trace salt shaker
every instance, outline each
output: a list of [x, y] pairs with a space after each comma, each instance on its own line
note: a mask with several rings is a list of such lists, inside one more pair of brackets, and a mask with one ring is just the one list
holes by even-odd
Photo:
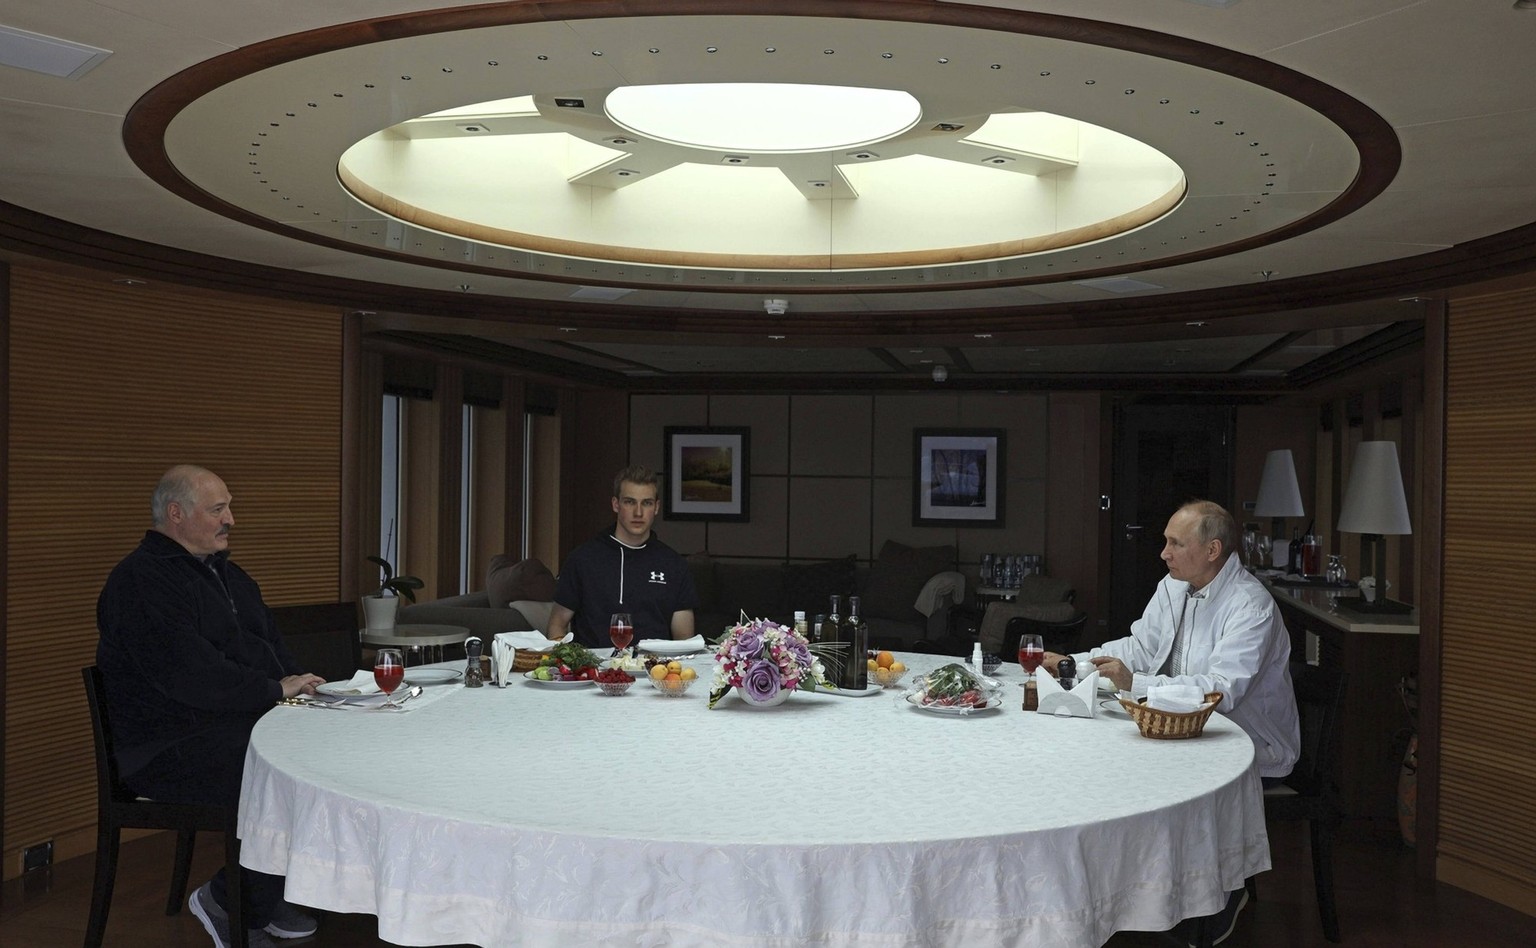
[[480, 638], [472, 636], [465, 641], [464, 645], [467, 657], [466, 668], [464, 674], [464, 686], [470, 688], [476, 688], [484, 686], [484, 678], [481, 661], [482, 642]]

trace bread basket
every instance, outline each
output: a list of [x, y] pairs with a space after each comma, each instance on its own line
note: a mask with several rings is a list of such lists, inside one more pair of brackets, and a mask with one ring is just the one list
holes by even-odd
[[1225, 696], [1219, 692], [1210, 692], [1205, 695], [1206, 708], [1191, 712], [1169, 712], [1147, 706], [1144, 699], [1136, 701], [1121, 697], [1119, 701], [1136, 723], [1143, 737], [1166, 740], [1199, 737], [1207, 720]]

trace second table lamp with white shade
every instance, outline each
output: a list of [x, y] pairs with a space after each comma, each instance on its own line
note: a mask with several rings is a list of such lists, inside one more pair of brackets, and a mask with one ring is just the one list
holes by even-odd
[[1285, 537], [1283, 519], [1289, 517], [1301, 517], [1305, 515], [1299, 488], [1292, 451], [1288, 449], [1276, 449], [1267, 454], [1253, 513], [1257, 516], [1272, 518], [1273, 543], [1271, 553], [1273, 567], [1285, 568], [1288, 562], [1289, 539]]
[[1349, 602], [1349, 607], [1362, 611], [1394, 613], [1408, 613], [1412, 607], [1387, 599], [1385, 535], [1411, 535], [1411, 526], [1396, 444], [1390, 441], [1364, 441], [1357, 445], [1337, 525], [1340, 532], [1361, 533], [1363, 569], [1371, 567], [1374, 580], [1374, 597], [1363, 587], [1361, 600]]

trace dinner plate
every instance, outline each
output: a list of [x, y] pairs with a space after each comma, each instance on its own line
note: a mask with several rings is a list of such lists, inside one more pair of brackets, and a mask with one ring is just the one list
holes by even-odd
[[926, 705], [922, 703], [919, 693], [914, 692], [906, 695], [906, 701], [915, 709], [929, 713], [953, 716], [962, 716], [996, 710], [1002, 707], [1002, 699], [1000, 695], [994, 695], [989, 698], [989, 703], [984, 707], [963, 707], [936, 705]]
[[523, 677], [531, 684], [552, 689], [567, 689], [587, 687], [595, 684], [594, 680], [575, 680], [571, 681], [559, 680], [545, 680], [534, 677], [532, 670], [523, 673]]
[[1117, 698], [1107, 698], [1099, 702], [1099, 707], [1108, 713], [1129, 719], [1131, 715], [1120, 703]]
[[636, 651], [667, 657], [677, 657], [697, 654], [706, 651], [708, 646], [700, 640], [677, 640], [645, 639], [636, 644]]
[[462, 672], [456, 669], [444, 668], [419, 668], [417, 669], [407, 669], [405, 675], [405, 684], [435, 685], [447, 683], [459, 680], [462, 676]]

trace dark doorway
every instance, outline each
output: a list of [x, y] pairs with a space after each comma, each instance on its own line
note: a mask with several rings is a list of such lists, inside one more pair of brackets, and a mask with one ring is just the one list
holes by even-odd
[[1158, 583], [1167, 572], [1159, 557], [1164, 543], [1163, 532], [1171, 513], [1190, 499], [1210, 499], [1232, 510], [1232, 408], [1225, 406], [1130, 405], [1117, 406], [1114, 432], [1110, 611], [1105, 640], [1127, 635], [1131, 623], [1139, 617]]

